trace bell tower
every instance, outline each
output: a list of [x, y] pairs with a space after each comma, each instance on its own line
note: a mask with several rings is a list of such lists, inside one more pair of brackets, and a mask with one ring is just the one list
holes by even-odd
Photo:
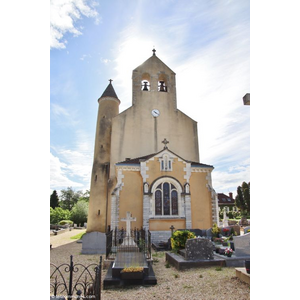
[[163, 102], [171, 102], [174, 111], [177, 109], [176, 96], [176, 92], [175, 73], [156, 56], [156, 51], [157, 50], [153, 49], [153, 55], [140, 66], [133, 70], [132, 75], [132, 87], [133, 95], [132, 104], [137, 105], [141, 103], [145, 106], [145, 103], [153, 103], [157, 102], [161, 104]]
[[119, 109], [120, 101], [118, 98], [112, 85], [112, 81], [110, 78], [110, 82], [100, 98], [98, 100], [99, 105], [98, 109], [98, 113], [96, 131], [94, 153], [94, 158], [92, 170], [90, 190], [90, 196], [88, 217], [87, 232], [97, 231], [105, 233], [107, 229], [108, 203], [108, 186], [110, 165], [112, 118], [119, 114]]

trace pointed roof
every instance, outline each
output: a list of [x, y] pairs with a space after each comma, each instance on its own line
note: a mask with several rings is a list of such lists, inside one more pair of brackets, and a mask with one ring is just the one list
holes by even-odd
[[105, 97], [112, 97], [118, 99], [118, 96], [117, 96], [115, 91], [113, 87], [111, 82], [113, 81], [111, 79], [109, 80], [110, 82], [100, 98]]
[[155, 156], [166, 150], [176, 156], [182, 160], [186, 162], [191, 163], [192, 167], [215, 168], [211, 165], [209, 165], [198, 162], [195, 162], [187, 160], [184, 159], [172, 151], [165, 145], [164, 149], [155, 153], [144, 156], [139, 157], [131, 159], [132, 158], [129, 158], [124, 161], [116, 163], [116, 165], [139, 165], [141, 161], [146, 161]]
[[153, 64], [157, 63], [161, 64], [166, 67], [166, 68], [170, 70], [170, 72], [176, 74], [173, 70], [169, 68], [166, 64], [157, 57], [155, 52], [157, 51], [154, 49], [152, 50], [153, 54], [151, 57], [150, 57], [139, 66], [133, 70], [136, 70], [145, 66], [148, 64]]

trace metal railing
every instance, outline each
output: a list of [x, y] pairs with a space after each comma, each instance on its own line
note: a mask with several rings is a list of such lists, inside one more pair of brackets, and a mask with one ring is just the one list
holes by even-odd
[[[65, 263], [58, 266], [50, 263], [50, 296], [54, 296], [56, 297], [60, 296], [62, 297], [66, 296], [66, 299], [88, 299], [101, 300], [101, 281], [102, 259], [101, 255], [99, 264], [92, 264], [85, 266], [79, 263], [75, 264], [73, 262], [73, 257], [71, 254], [70, 259], [70, 264]], [[75, 293], [78, 296], [74, 298]]]
[[114, 228], [116, 229], [110, 231], [106, 233], [106, 259], [111, 258], [115, 258], [117, 252], [121, 251], [122, 252], [135, 252], [133, 251], [141, 252], [145, 254], [146, 259], [151, 259], [151, 233], [142, 228], [138, 229], [131, 230], [130, 234], [128, 236], [126, 230], [122, 229]]

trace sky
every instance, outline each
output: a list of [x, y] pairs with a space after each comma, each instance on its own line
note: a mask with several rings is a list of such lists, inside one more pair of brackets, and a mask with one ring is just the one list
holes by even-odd
[[50, 5], [50, 50], [50, 192], [71, 187], [76, 190], [86, 190], [90, 188], [90, 179], [92, 166], [98, 104], [97, 100], [106, 88], [109, 79], [113, 79], [113, 86], [121, 102], [120, 112], [131, 106], [132, 100], [131, 79], [132, 71], [151, 56], [155, 46], [157, 56], [176, 73], [177, 97], [177, 108], [198, 122], [198, 133], [200, 162], [214, 166], [212, 181], [214, 189], [219, 193], [236, 193], [237, 186], [250, 181], [250, 106], [244, 106], [242, 98], [246, 93], [250, 93], [250, 6], [247, 0], [230, 0], [218, 1], [206, 0], [185, 2], [176, 0], [155, 1], [118, 1], [51, 0]]
[[[299, 83], [300, 55], [299, 30], [300, 26], [299, 1], [251, 0], [251, 31], [249, 27], [249, 1], [238, 0], [232, 1], [162, 1], [49, 1], [31, 0], [26, 1], [4, 1], [0, 11], [1, 50], [0, 61], [0, 120], [1, 144], [0, 151], [2, 206], [2, 222], [9, 230], [2, 230], [2, 241], [10, 240], [10, 247], [1, 247], [1, 256], [13, 258], [7, 259], [6, 278], [13, 278], [15, 270], [11, 265], [19, 253], [20, 245], [28, 245], [28, 239], [33, 247], [22, 247], [24, 278], [40, 278], [35, 295], [48, 291], [48, 269], [38, 267], [49, 263], [47, 255], [35, 255], [49, 251], [49, 224], [49, 181], [50, 192], [71, 186], [77, 190], [89, 189], [98, 103], [97, 102], [111, 78], [123, 110], [131, 105], [131, 71], [152, 55], [154, 45], [158, 57], [176, 73], [178, 108], [198, 122], [200, 162], [213, 165], [212, 179], [214, 190], [235, 193], [237, 185], [249, 180], [249, 160], [251, 148], [251, 243], [252, 268], [251, 293], [256, 292], [259, 298], [294, 298], [299, 293], [297, 276], [278, 276], [279, 272], [272, 272], [279, 253], [268, 251], [267, 260], [261, 245], [266, 245], [266, 240], [293, 239], [295, 234], [290, 228], [299, 228], [299, 202], [297, 190], [299, 185], [300, 153]], [[293, 256], [286, 256], [279, 274], [292, 274], [295, 263]], [[11, 239], [12, 233], [19, 232], [22, 226], [35, 227], [29, 238], [26, 234], [19, 234], [17, 239]], [[5, 284], [8, 297], [15, 288], [13, 281], [7, 280]], [[243, 106], [242, 97], [251, 92], [251, 105]], [[19, 290], [28, 288], [27, 280], [21, 280]], [[249, 116], [251, 108], [251, 143], [249, 136]], [[261, 272], [261, 265], [270, 272]], [[261, 290], [262, 281], [268, 288]], [[51, 171], [49, 167], [49, 147], [51, 162]], [[49, 20], [53, 28], [49, 31]], [[251, 53], [250, 70], [249, 63], [250, 49]]]

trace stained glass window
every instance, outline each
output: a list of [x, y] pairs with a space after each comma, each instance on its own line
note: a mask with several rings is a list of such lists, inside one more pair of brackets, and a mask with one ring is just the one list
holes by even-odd
[[177, 191], [173, 190], [171, 193], [172, 205], [172, 215], [178, 215], [178, 196]]
[[164, 183], [163, 186], [163, 201], [164, 205], [163, 210], [164, 208], [164, 215], [170, 215], [170, 184], [168, 183]]
[[160, 190], [156, 190], [155, 195], [155, 215], [162, 215], [162, 199], [161, 192]]
[[168, 182], [165, 182], [158, 185], [155, 192], [155, 215], [178, 215], [178, 193], [176, 187], [172, 184]]

